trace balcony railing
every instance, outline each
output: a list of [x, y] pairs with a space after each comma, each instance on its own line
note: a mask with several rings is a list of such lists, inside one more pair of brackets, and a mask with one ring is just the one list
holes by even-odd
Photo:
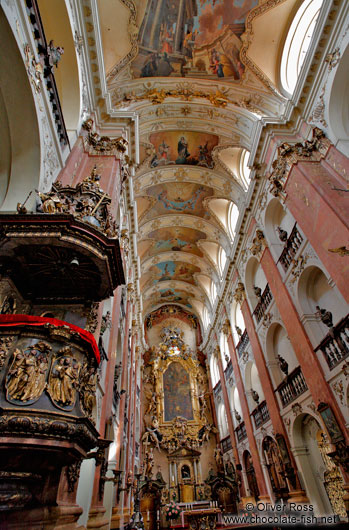
[[227, 364], [227, 366], [224, 372], [225, 372], [225, 376], [227, 382], [229, 378], [233, 373], [233, 367], [231, 362], [230, 360]]
[[222, 382], [218, 381], [214, 388], [213, 393], [214, 391], [214, 397], [217, 398], [219, 394], [220, 394], [222, 389], [221, 383]]
[[241, 422], [235, 430], [238, 442], [240, 442], [246, 438], [247, 438], [247, 435], [245, 426], [244, 422]]
[[269, 411], [267, 406], [266, 401], [264, 401], [258, 405], [254, 410], [252, 413], [254, 420], [256, 428], [260, 427], [263, 424], [267, 422], [270, 418]]
[[273, 298], [269, 285], [267, 284], [261, 296], [261, 300], [258, 303], [253, 313], [253, 314], [256, 318], [258, 324], [260, 322], [264, 315], [266, 310], [270, 304]]
[[325, 358], [330, 369], [331, 370], [349, 355], [349, 314], [344, 318], [334, 327], [333, 327], [315, 350], [315, 352], [321, 350]]
[[300, 367], [298, 367], [292, 372], [287, 376], [285, 380], [278, 386], [277, 391], [279, 392], [282, 404], [284, 407], [293, 401], [307, 390], [308, 388]]
[[222, 440], [221, 439], [221, 444], [223, 452], [224, 453], [228, 452], [232, 448], [230, 436], [227, 436], [227, 437]]
[[279, 258], [278, 262], [280, 262], [285, 272], [287, 271], [292, 262], [292, 260], [296, 254], [303, 240], [303, 238], [299, 232], [295, 224], [290, 235], [285, 243], [285, 246]]
[[247, 330], [245, 329], [236, 347], [236, 349], [238, 353], [239, 359], [246, 348], [249, 343], [249, 337], [247, 333]]

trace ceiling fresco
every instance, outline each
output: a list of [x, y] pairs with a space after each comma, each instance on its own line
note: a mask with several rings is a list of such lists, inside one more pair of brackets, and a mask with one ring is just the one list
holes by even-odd
[[147, 221], [153, 218], [161, 215], [177, 213], [183, 213], [200, 217], [209, 220], [211, 216], [204, 206], [203, 201], [206, 197], [210, 197], [214, 195], [213, 189], [202, 185], [185, 182], [159, 184], [147, 189], [147, 195], [156, 199], [156, 201], [144, 215], [142, 220]]
[[189, 300], [191, 296], [188, 292], [181, 289], [171, 288], [165, 287], [167, 288], [160, 289], [155, 293], [151, 295], [151, 303], [153, 306], [162, 303], [179, 303], [192, 310], [192, 305]]
[[210, 134], [186, 131], [168, 131], [164, 132], [160, 132], [150, 135], [149, 141], [155, 147], [155, 153], [150, 162], [150, 167], [154, 168], [172, 164], [183, 165], [191, 165], [204, 167], [212, 169], [214, 165], [212, 158], [212, 149], [218, 145], [219, 138], [215, 135]]
[[168, 228], [163, 228], [150, 232], [148, 236], [149, 239], [153, 239], [155, 243], [148, 252], [148, 257], [163, 252], [174, 251], [178, 251], [195, 254], [196, 256], [203, 257], [203, 252], [198, 248], [197, 241], [206, 239], [206, 234], [198, 230], [184, 227], [170, 227]]
[[133, 78], [166, 77], [193, 77], [219, 79], [240, 80], [244, 70], [244, 66], [240, 60], [241, 35], [245, 30], [245, 19], [249, 11], [258, 4], [258, 0], [184, 0], [180, 2], [173, 0], [150, 0], [142, 2], [143, 12], [143, 17], [138, 35], [138, 53], [132, 64]]
[[189, 283], [195, 286], [194, 273], [200, 273], [201, 269], [194, 265], [184, 262], [165, 261], [158, 263], [149, 269], [152, 273], [153, 285], [163, 281], [172, 280], [184, 281]]

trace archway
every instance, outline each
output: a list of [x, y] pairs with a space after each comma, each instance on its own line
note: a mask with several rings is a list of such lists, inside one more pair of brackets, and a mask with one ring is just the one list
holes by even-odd
[[0, 54], [0, 130], [1, 134], [0, 151], [0, 208], [4, 211], [15, 211], [18, 202], [23, 203], [30, 192], [39, 187], [40, 169], [40, 138], [35, 105], [27, 73], [14, 36], [2, 9], [0, 9], [0, 32], [2, 39], [2, 44]]
[[308, 496], [315, 509], [315, 514], [322, 515], [333, 513], [345, 517], [346, 513], [343, 498], [344, 493], [343, 486], [343, 479], [339, 469], [329, 457], [330, 447], [325, 433], [317, 420], [314, 416], [307, 414], [302, 414], [296, 418], [293, 428], [293, 434], [296, 447], [294, 451], [298, 466], [302, 473]]

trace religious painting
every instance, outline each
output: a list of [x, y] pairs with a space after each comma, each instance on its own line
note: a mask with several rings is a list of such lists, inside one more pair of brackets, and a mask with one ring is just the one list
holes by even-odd
[[171, 280], [175, 280], [186, 281], [195, 286], [194, 273], [199, 273], [201, 272], [200, 268], [196, 266], [189, 263], [181, 262], [167, 261], [158, 263], [149, 269], [153, 275], [153, 283], [155, 284], [162, 281]]
[[214, 193], [211, 188], [198, 184], [189, 183], [187, 182], [183, 183], [170, 182], [165, 185], [159, 184], [148, 188], [147, 194], [157, 199], [157, 200], [144, 216], [144, 220], [150, 220], [161, 215], [168, 214], [184, 213], [188, 215], [198, 216], [206, 219], [210, 219], [210, 215], [205, 208], [202, 201], [207, 197], [211, 197]]
[[150, 135], [149, 141], [154, 145], [155, 153], [150, 163], [152, 168], [168, 165], [192, 165], [204, 167], [213, 169], [214, 165], [212, 158], [212, 149], [218, 144], [219, 140], [218, 136], [211, 134], [201, 133], [190, 131], [167, 131], [165, 132], [160, 132]]
[[318, 410], [326, 427], [331, 443], [334, 444], [344, 439], [344, 437], [331, 408], [327, 403], [319, 403]]
[[164, 421], [171, 421], [178, 416], [189, 420], [193, 420], [193, 409], [192, 405], [189, 375], [182, 365], [177, 362], [172, 362], [163, 375], [164, 401]]
[[138, 37], [139, 52], [132, 65], [133, 74], [134, 78], [159, 77], [183, 77], [187, 76], [203, 78], [239, 80], [244, 72], [244, 66], [240, 60], [241, 36], [245, 29], [245, 23], [247, 15], [251, 9], [258, 5], [258, 0], [187, 0], [170, 2], [163, 0], [147, 0]]
[[167, 228], [161, 228], [150, 233], [147, 237], [155, 240], [155, 243], [149, 251], [149, 256], [152, 256], [161, 252], [180, 251], [194, 254], [200, 257], [203, 257], [203, 252], [198, 248], [197, 241], [206, 239], [206, 234], [198, 230], [185, 227], [169, 227]]

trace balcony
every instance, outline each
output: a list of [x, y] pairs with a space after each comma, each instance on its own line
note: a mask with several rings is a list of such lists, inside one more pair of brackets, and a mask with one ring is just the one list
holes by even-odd
[[[78, 465], [88, 452], [99, 444], [99, 434], [94, 425], [93, 417], [96, 404], [95, 398], [99, 352], [92, 334], [78, 327], [59, 320], [28, 315], [0, 315], [0, 455], [2, 478], [2, 492], [15, 492], [15, 509], [43, 505], [56, 495], [63, 466]], [[2, 497], [1, 510], [9, 509], [10, 503]], [[21, 476], [21, 484], [18, 488], [18, 476]]]
[[268, 284], [267, 284], [261, 296], [261, 298], [256, 307], [253, 313], [253, 314], [256, 318], [258, 324], [262, 319], [265, 313], [273, 298], [273, 297]]
[[329, 332], [314, 351], [322, 351], [330, 370], [331, 370], [349, 355], [349, 315], [348, 315], [340, 321], [335, 327], [331, 328]]
[[243, 422], [238, 425], [235, 430], [238, 442], [240, 442], [246, 438], [247, 438], [247, 435], [245, 426], [244, 422]]
[[298, 367], [292, 372], [287, 376], [285, 380], [276, 388], [279, 393], [282, 404], [285, 407], [301, 395], [308, 390], [308, 388], [300, 367]]
[[221, 444], [223, 453], [225, 453], [232, 449], [231, 441], [230, 436], [227, 436], [227, 437], [222, 440], [221, 439]]
[[278, 261], [282, 266], [286, 273], [292, 262], [292, 260], [296, 254], [300, 246], [303, 241], [303, 238], [297, 229], [296, 224], [295, 224], [290, 235], [285, 243], [285, 246], [282, 252]]
[[264, 401], [261, 403], [253, 410], [252, 415], [253, 416], [256, 428], [260, 427], [262, 425], [267, 422], [270, 418], [269, 411], [267, 407], [266, 401]]
[[239, 358], [241, 358], [241, 356], [245, 350], [249, 343], [249, 337], [247, 333], [247, 330], [245, 329], [236, 347], [236, 349], [238, 353]]

